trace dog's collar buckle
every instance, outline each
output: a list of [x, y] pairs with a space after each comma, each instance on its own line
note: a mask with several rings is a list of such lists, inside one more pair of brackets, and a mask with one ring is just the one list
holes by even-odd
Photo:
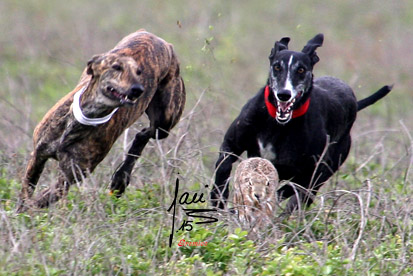
[[[272, 104], [269, 100], [268, 98], [270, 93], [270, 89], [268, 85], [267, 85], [264, 90], [265, 102], [268, 112], [269, 113], [271, 117], [276, 118], [277, 107]], [[303, 116], [308, 110], [310, 102], [310, 98], [309, 98], [297, 109], [293, 110], [292, 119]]]
[[99, 118], [90, 118], [84, 115], [81, 109], [80, 104], [80, 99], [82, 95], [85, 91], [86, 90], [86, 86], [85, 86], [77, 92], [75, 94], [73, 100], [72, 108], [73, 114], [76, 120], [80, 123], [84, 125], [93, 126], [95, 126], [106, 123], [111, 119], [118, 109], [119, 108], [116, 108], [109, 114], [103, 117]]

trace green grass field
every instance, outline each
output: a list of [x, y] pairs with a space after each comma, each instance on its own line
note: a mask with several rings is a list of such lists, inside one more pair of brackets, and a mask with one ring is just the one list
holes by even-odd
[[[0, 275], [413, 275], [413, 119], [413, 50], [413, 1], [297, 1], [217, 1], [154, 0], [132, 1], [90, 1], [2, 0], [0, 7]], [[358, 98], [364, 98], [385, 84], [395, 84], [393, 91], [385, 99], [359, 113], [352, 131], [353, 143], [349, 157], [340, 170], [324, 185], [312, 207], [272, 226], [258, 236], [249, 235], [230, 214], [218, 214], [218, 223], [195, 225], [193, 230], [176, 232], [171, 248], [168, 244], [172, 221], [172, 212], [167, 211], [173, 199], [175, 180], [179, 176], [182, 191], [207, 195], [214, 179], [214, 166], [225, 131], [247, 100], [265, 84], [268, 72], [268, 57], [274, 42], [284, 36], [291, 36], [290, 49], [301, 50], [305, 42], [321, 31], [325, 36], [324, 45], [317, 51], [320, 58], [314, 72], [315, 76], [330, 75], [340, 78], [352, 86]], [[32, 133], [35, 126], [54, 103], [74, 88], [86, 63], [93, 55], [109, 50], [124, 36], [142, 27], [172, 43], [179, 56], [188, 99], [182, 120], [173, 130], [169, 138], [163, 141], [150, 141], [133, 173], [131, 184], [122, 198], [117, 199], [107, 194], [112, 174], [125, 155], [124, 142], [131, 142], [133, 135], [147, 123], [144, 117], [130, 129], [128, 137], [122, 137], [92, 175], [71, 189], [68, 197], [48, 209], [16, 215], [14, 210], [27, 160], [32, 149]], [[53, 183], [57, 172], [56, 162], [49, 161], [37, 187], [41, 189]], [[207, 246], [187, 247], [177, 245], [182, 240], [208, 242]], [[180, 208], [176, 215], [176, 230], [187, 218]], [[191, 208], [208, 208], [207, 203], [196, 203]]]

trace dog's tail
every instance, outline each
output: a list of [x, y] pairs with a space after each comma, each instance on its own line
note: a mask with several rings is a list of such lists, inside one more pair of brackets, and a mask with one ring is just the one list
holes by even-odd
[[389, 85], [386, 85], [370, 96], [357, 102], [357, 111], [364, 109], [364, 108], [373, 104], [385, 96], [392, 90], [393, 86], [393, 85], [387, 86]]

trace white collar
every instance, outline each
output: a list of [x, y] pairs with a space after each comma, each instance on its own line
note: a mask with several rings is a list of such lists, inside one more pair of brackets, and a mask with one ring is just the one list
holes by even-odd
[[75, 93], [73, 100], [72, 108], [73, 114], [76, 120], [80, 123], [84, 125], [92, 126], [96, 126], [102, 124], [107, 123], [112, 117], [118, 109], [119, 108], [115, 108], [110, 114], [101, 118], [89, 118], [84, 115], [81, 109], [80, 105], [80, 101], [81, 95], [85, 92], [86, 88], [86, 86], [85, 85], [82, 89]]

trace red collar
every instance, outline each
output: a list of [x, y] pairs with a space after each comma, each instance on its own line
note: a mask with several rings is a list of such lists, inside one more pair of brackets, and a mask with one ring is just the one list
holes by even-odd
[[[265, 88], [264, 94], [265, 98], [265, 103], [268, 111], [271, 117], [275, 118], [277, 109], [268, 99], [270, 91], [268, 84]], [[304, 115], [307, 111], [309, 107], [310, 102], [310, 98], [308, 98], [305, 103], [301, 105], [298, 109], [293, 110], [292, 118], [296, 118]]]

